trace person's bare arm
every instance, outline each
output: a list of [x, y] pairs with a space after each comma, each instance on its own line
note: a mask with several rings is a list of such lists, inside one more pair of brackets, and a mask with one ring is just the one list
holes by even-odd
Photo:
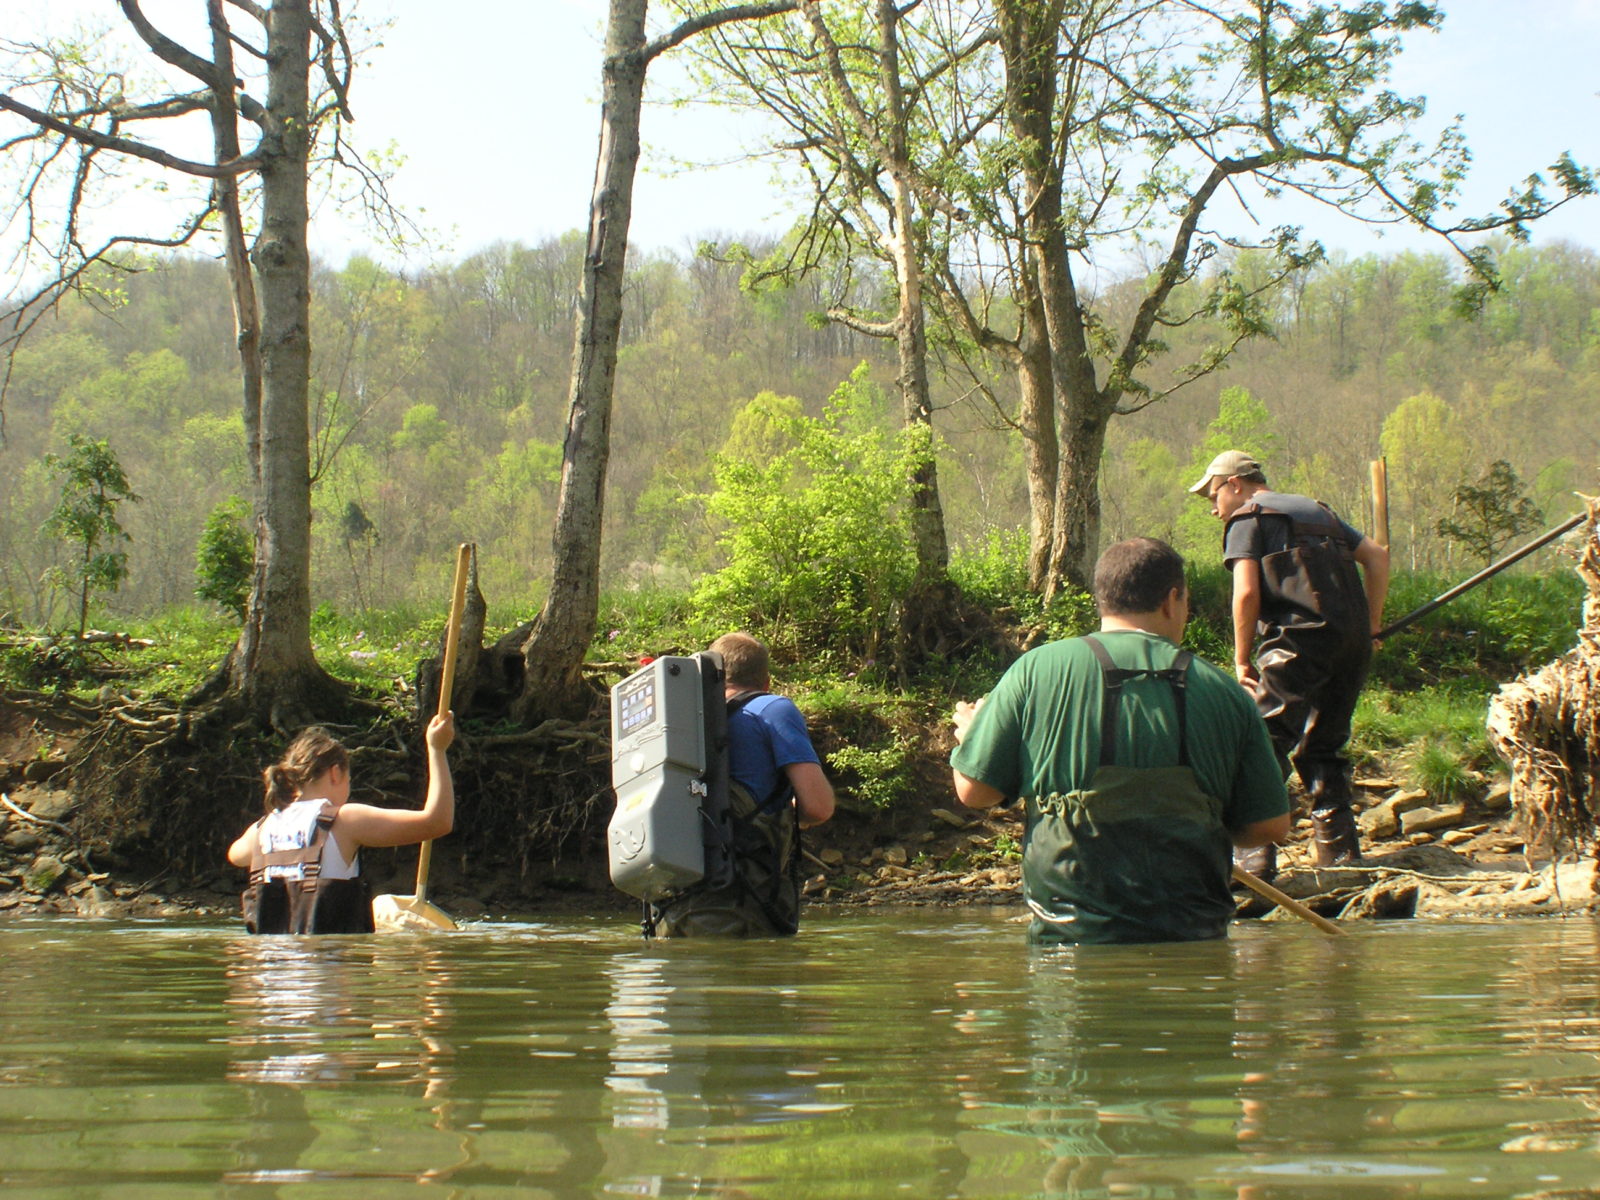
[[1259, 677], [1251, 657], [1261, 608], [1261, 573], [1259, 560], [1241, 557], [1233, 563], [1232, 615], [1234, 635], [1234, 662], [1236, 678], [1254, 691], [1259, 682]]
[[234, 866], [248, 868], [251, 864], [260, 824], [260, 819], [250, 825], [230, 846], [227, 855], [229, 863]]
[[1362, 571], [1362, 580], [1368, 603], [1371, 632], [1375, 635], [1383, 628], [1383, 611], [1388, 588], [1390, 572], [1390, 559], [1389, 550], [1365, 535], [1352, 554]]
[[1288, 837], [1291, 827], [1291, 817], [1287, 812], [1278, 817], [1252, 823], [1230, 832], [1230, 836], [1233, 846], [1240, 849], [1250, 849], [1272, 843], [1279, 843]]
[[431, 719], [427, 732], [427, 749], [429, 785], [424, 805], [420, 810], [382, 808], [370, 805], [346, 803], [339, 810], [333, 827], [342, 847], [399, 846], [431, 840], [448, 834], [453, 827], [455, 797], [446, 752], [454, 737], [453, 713]]
[[835, 810], [835, 793], [820, 764], [812, 762], [801, 762], [787, 765], [785, 771], [794, 793], [800, 826], [807, 829], [830, 820]]
[[952, 768], [954, 787], [957, 797], [963, 805], [970, 808], [987, 809], [999, 804], [1005, 799], [1004, 793], [988, 784], [971, 778]]

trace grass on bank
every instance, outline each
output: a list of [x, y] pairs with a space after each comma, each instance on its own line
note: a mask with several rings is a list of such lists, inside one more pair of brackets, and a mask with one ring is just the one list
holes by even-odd
[[[1379, 652], [1355, 720], [1352, 750], [1360, 771], [1381, 771], [1436, 795], [1457, 794], [1500, 768], [1483, 731], [1487, 701], [1498, 686], [1572, 648], [1582, 600], [1582, 584], [1570, 570], [1503, 576], [1455, 600], [1391, 639]], [[936, 773], [934, 745], [954, 702], [988, 691], [1008, 663], [991, 651], [975, 650], [928, 661], [906, 681], [889, 665], [836, 646], [804, 647], [787, 640], [784, 629], [755, 629], [775, 647], [774, 675], [822, 733], [829, 765], [853, 808], [882, 811], [925, 793]], [[74, 646], [69, 638], [40, 643], [15, 635], [0, 656], [0, 685], [95, 695], [108, 686], [122, 693], [180, 699], [208, 677], [235, 641], [235, 623], [191, 606], [117, 626], [149, 647]], [[418, 663], [439, 653], [445, 612], [417, 605], [342, 614], [323, 606], [313, 614], [312, 635], [318, 659], [328, 671], [371, 698], [398, 696], [415, 681]], [[646, 655], [692, 652], [745, 620], [708, 612], [686, 592], [652, 589], [605, 596], [589, 658], [621, 677]], [[1047, 606], [1027, 590], [1020, 559], [992, 548], [957, 563], [952, 572], [967, 600], [1037, 639], [1072, 636], [1095, 627], [1093, 604], [1082, 594], [1063, 595]], [[1221, 666], [1232, 659], [1228, 577], [1220, 567], [1201, 567], [1191, 573], [1192, 617], [1185, 643]], [[1400, 572], [1394, 581], [1388, 613], [1400, 616], [1446, 590], [1452, 579]], [[531, 613], [509, 613], [485, 634], [489, 641]]]

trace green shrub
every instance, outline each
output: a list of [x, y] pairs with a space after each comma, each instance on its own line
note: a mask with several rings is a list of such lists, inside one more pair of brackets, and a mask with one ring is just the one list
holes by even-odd
[[643, 656], [686, 655], [701, 650], [722, 633], [730, 632], [734, 627], [712, 629], [696, 620], [689, 594], [682, 589], [648, 586], [636, 589], [608, 592], [601, 597], [596, 636], [590, 652], [591, 659], [632, 662]]
[[775, 644], [786, 639], [798, 653], [825, 648], [871, 659], [890, 636], [897, 608], [909, 592], [916, 568], [908, 521], [909, 478], [929, 449], [926, 439], [882, 430], [872, 413], [880, 398], [861, 367], [833, 393], [820, 420], [780, 413], [770, 419], [788, 446], [761, 463], [748, 456], [719, 456], [715, 468], [717, 490], [705, 499], [709, 513], [723, 524], [719, 542], [728, 556], [728, 566], [702, 580], [693, 597], [694, 616], [704, 624], [747, 628]]
[[67, 565], [50, 568], [48, 575], [53, 581], [72, 590], [78, 609], [77, 635], [82, 639], [87, 627], [89, 599], [94, 592], [116, 592], [128, 573], [126, 550], [119, 548], [131, 540], [116, 518], [122, 502], [139, 502], [109, 441], [71, 433], [67, 455], [46, 454], [44, 462], [60, 481], [59, 503], [46, 519], [42, 531], [62, 540], [71, 555]]
[[898, 740], [891, 744], [874, 748], [855, 746], [843, 746], [827, 755], [828, 764], [834, 770], [850, 777], [844, 791], [848, 797], [873, 810], [887, 810], [908, 798], [915, 790], [915, 781], [910, 769], [910, 748]]
[[[1574, 647], [1583, 594], [1582, 582], [1570, 569], [1538, 573], [1509, 573], [1493, 578], [1440, 607], [1387, 639], [1374, 658], [1373, 681], [1394, 688], [1410, 688], [1445, 681], [1474, 678], [1503, 682], [1561, 655]], [[1461, 581], [1430, 573], [1397, 572], [1393, 578], [1385, 614], [1390, 621], [1406, 616]]]
[[953, 553], [949, 574], [967, 600], [1024, 627], [1037, 630], [1044, 641], [1079, 636], [1098, 627], [1098, 615], [1091, 594], [1068, 586], [1059, 590], [1048, 603], [1030, 589], [1028, 577], [1029, 536], [1026, 530], [992, 530], [981, 548]]
[[995, 611], [1011, 610], [1034, 599], [1028, 587], [1028, 559], [1030, 544], [1028, 530], [1019, 529], [990, 529], [981, 547], [953, 551], [948, 572], [952, 580], [970, 601]]
[[22, 688], [35, 690], [69, 691], [90, 682], [93, 678], [90, 654], [84, 643], [67, 634], [41, 641], [10, 646], [4, 650], [4, 676]]
[[195, 594], [199, 599], [211, 601], [243, 621], [253, 580], [254, 551], [253, 538], [248, 528], [249, 508], [243, 498], [232, 496], [216, 505], [208, 515], [196, 547]]

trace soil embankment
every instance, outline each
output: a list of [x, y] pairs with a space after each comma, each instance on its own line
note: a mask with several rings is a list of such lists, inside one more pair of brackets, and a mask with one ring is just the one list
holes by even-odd
[[[1595, 860], [1588, 855], [1558, 863], [1530, 854], [1503, 783], [1470, 795], [1432, 796], [1381, 777], [1358, 780], [1364, 856], [1362, 866], [1319, 870], [1312, 865], [1307, 820], [1281, 854], [1277, 887], [1325, 916], [1374, 919], [1526, 916], [1596, 908]], [[214, 866], [185, 871], [126, 849], [148, 839], [149, 829], [106, 830], [102, 823], [86, 822], [68, 765], [78, 741], [93, 729], [83, 709], [36, 697], [0, 699], [0, 792], [0, 916], [50, 913], [91, 917], [234, 915], [243, 873], [224, 866], [218, 844]], [[960, 808], [947, 788], [948, 727], [926, 730], [925, 801], [884, 814], [845, 810], [830, 824], [806, 836], [806, 894], [816, 904], [955, 906], [979, 903], [1021, 909], [1017, 857], [1023, 834], [1021, 810], [1013, 805], [979, 815]], [[453, 848], [448, 838], [436, 847], [430, 896], [461, 920], [559, 912], [631, 913], [634, 903], [610, 888], [604, 871], [603, 806], [557, 855], [513, 861]], [[368, 853], [366, 870], [376, 892], [410, 893], [414, 850]], [[1242, 916], [1295, 919], [1247, 893], [1239, 894]], [[389, 798], [406, 803], [402, 787]]]

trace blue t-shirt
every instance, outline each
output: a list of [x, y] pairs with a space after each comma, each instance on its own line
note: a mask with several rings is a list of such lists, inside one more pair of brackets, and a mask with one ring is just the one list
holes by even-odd
[[803, 715], [789, 698], [768, 693], [756, 697], [728, 716], [730, 778], [746, 788], [759, 805], [763, 803], [779, 789], [784, 768], [795, 763], [821, 763], [811, 743]]

